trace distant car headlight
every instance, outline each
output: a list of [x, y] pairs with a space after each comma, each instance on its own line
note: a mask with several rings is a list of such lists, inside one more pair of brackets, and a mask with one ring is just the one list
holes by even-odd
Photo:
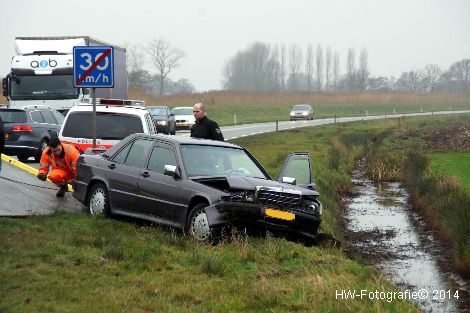
[[294, 112], [290, 112], [290, 116], [294, 116], [296, 114]]
[[160, 125], [167, 125], [167, 121], [157, 121], [157, 124]]
[[302, 114], [303, 116], [307, 116], [308, 114], [308, 112], [303, 112]]

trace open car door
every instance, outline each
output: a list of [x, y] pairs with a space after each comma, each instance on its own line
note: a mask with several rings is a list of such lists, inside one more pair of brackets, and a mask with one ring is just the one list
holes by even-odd
[[290, 154], [289, 154], [281, 171], [278, 180], [279, 182], [286, 183], [314, 190], [316, 190], [316, 186], [313, 182], [311, 161], [309, 153], [305, 152], [295, 152]]

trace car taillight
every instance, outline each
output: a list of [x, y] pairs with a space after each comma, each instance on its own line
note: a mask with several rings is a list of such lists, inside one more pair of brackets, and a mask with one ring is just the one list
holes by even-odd
[[12, 132], [32, 132], [32, 126], [26, 125], [17, 125], [12, 127]]

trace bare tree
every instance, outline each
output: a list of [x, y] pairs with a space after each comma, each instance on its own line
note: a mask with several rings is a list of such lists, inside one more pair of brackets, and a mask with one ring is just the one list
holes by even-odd
[[331, 74], [332, 68], [331, 69], [332, 61], [332, 53], [331, 48], [329, 45], [327, 48], [325, 60], [325, 85], [327, 93], [329, 90], [330, 82], [331, 78]]
[[312, 91], [312, 87], [313, 71], [314, 71], [313, 64], [313, 49], [312, 44], [308, 44], [306, 53], [305, 64], [305, 76], [307, 84], [308, 91]]
[[286, 69], [287, 65], [286, 56], [286, 45], [284, 44], [281, 45], [280, 64], [280, 77], [281, 87], [281, 91], [285, 91], [286, 89]]
[[149, 74], [147, 70], [144, 70], [145, 60], [145, 52], [141, 46], [137, 45], [138, 46], [131, 46], [127, 48], [127, 69], [129, 80], [129, 85], [133, 87], [144, 87], [146, 80]]
[[316, 72], [317, 90], [322, 90], [323, 82], [323, 51], [322, 47], [318, 44], [316, 48], [316, 53], [315, 58], [316, 62], [316, 66], [315, 68]]
[[289, 69], [291, 82], [291, 86], [292, 90], [296, 90], [300, 76], [300, 70], [302, 63], [302, 51], [298, 45], [294, 44], [292, 44], [289, 49]]
[[172, 45], [169, 41], [161, 38], [157, 38], [150, 42], [146, 50], [150, 57], [152, 64], [156, 67], [160, 74], [160, 96], [163, 96], [164, 82], [169, 73], [175, 68], [179, 66], [179, 63], [182, 58], [185, 57], [185, 53], [181, 50]]
[[366, 85], [368, 76], [369, 76], [368, 63], [368, 55], [367, 51], [364, 47], [361, 51], [359, 59], [359, 69], [357, 75], [357, 84], [358, 90], [362, 91], [366, 89]]
[[339, 52], [337, 51], [334, 52], [333, 63], [333, 72], [334, 90], [336, 93], [337, 89], [338, 86], [337, 86], [340, 76], [340, 66], [339, 61], [340, 63]]
[[441, 78], [442, 72], [440, 68], [437, 64], [430, 64], [426, 65], [422, 75], [423, 78], [424, 88], [426, 92], [430, 92], [434, 90], [437, 86], [439, 83]]
[[350, 47], [348, 51], [347, 57], [346, 68], [346, 82], [349, 90], [354, 90], [356, 86], [356, 78], [355, 80], [356, 73], [355, 56], [355, 52], [354, 48]]

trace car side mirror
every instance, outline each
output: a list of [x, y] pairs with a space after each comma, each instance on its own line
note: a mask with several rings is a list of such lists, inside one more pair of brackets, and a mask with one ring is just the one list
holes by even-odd
[[175, 179], [179, 179], [181, 177], [179, 172], [177, 168], [177, 166], [171, 165], [165, 165], [164, 168], [164, 175], [174, 177]]
[[290, 184], [292, 185], [296, 185], [296, 178], [290, 177], [282, 177], [282, 183]]

